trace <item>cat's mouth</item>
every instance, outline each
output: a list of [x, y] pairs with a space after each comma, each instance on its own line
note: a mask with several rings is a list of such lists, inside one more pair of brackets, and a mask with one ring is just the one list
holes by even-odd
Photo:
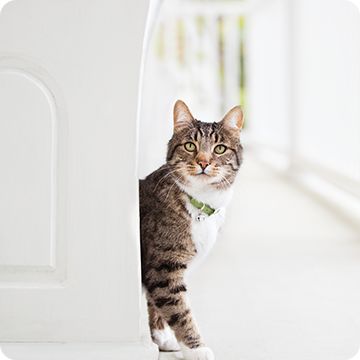
[[205, 180], [206, 179], [213, 178], [215, 174], [213, 170], [210, 166], [202, 169], [198, 168], [194, 169], [188, 169], [188, 175], [193, 178], [201, 179]]
[[205, 166], [207, 167], [202, 168], [204, 167], [198, 167], [197, 169], [197, 173], [196, 171], [195, 176], [205, 177], [203, 176], [210, 177], [212, 175], [212, 171], [211, 166]]
[[207, 172], [205, 168], [204, 170], [198, 172], [194, 174], [191, 174], [194, 176], [198, 178], [205, 178], [212, 177], [212, 176], [211, 172]]

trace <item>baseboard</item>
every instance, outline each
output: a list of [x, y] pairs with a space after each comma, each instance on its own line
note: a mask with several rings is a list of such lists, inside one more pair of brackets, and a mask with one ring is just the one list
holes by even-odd
[[67, 343], [63, 344], [59, 343], [2, 343], [0, 346], [0, 360], [11, 359], [12, 360], [158, 360], [159, 354], [157, 346], [153, 344], [139, 343], [80, 343]]

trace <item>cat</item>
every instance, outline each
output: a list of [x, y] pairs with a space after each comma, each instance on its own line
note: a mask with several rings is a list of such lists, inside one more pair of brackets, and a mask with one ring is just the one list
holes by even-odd
[[220, 122], [208, 123], [196, 120], [185, 103], [179, 99], [174, 105], [174, 131], [168, 145], [166, 164], [140, 181], [140, 206], [142, 279], [147, 298], [150, 330], [152, 338], [162, 351], [177, 351], [181, 349], [185, 360], [214, 360], [213, 350], [205, 346], [191, 312], [186, 296], [187, 289], [185, 279], [188, 272], [200, 263], [215, 243], [218, 230], [224, 219], [225, 209], [231, 198], [233, 184], [241, 164], [243, 148], [240, 142], [240, 132], [243, 126], [244, 118], [241, 108], [237, 106], [230, 110]]

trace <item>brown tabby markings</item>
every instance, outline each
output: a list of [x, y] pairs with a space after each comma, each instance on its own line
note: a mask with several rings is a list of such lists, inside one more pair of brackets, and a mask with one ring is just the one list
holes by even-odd
[[[192, 219], [186, 207], [188, 199], [187, 194], [179, 187], [178, 183], [188, 184], [189, 176], [196, 175], [198, 161], [205, 161], [213, 165], [207, 186], [219, 190], [228, 188], [233, 182], [242, 160], [242, 149], [239, 139], [238, 132], [234, 132], [224, 121], [217, 123], [205, 123], [191, 118], [175, 124], [174, 133], [168, 144], [167, 163], [140, 182], [141, 249], [142, 261], [142, 277], [147, 293], [149, 316], [149, 323], [151, 330], [162, 330], [167, 323], [173, 330], [178, 341], [183, 343], [190, 348], [196, 348], [202, 346], [203, 342], [186, 301], [185, 294], [187, 290], [184, 280], [184, 274], [188, 265], [196, 254], [196, 247], [192, 240], [191, 227]], [[216, 155], [211, 151], [216, 144], [225, 144], [228, 149], [222, 156]], [[197, 152], [191, 153], [185, 150], [184, 144], [189, 141], [197, 144]], [[175, 120], [177, 115], [178, 108], [186, 105], [178, 102], [175, 107]]]

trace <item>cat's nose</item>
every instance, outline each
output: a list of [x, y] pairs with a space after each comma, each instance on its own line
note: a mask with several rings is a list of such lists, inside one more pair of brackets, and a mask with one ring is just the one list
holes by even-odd
[[202, 170], [205, 170], [206, 168], [209, 164], [209, 162], [205, 161], [198, 161], [198, 164], [201, 166]]

